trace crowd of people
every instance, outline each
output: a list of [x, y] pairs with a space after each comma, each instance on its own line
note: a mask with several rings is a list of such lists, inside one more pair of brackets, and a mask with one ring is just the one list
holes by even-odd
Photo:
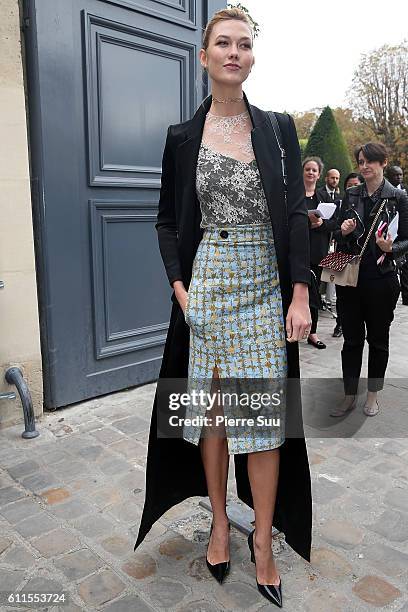
[[[307, 157], [303, 162], [303, 174], [306, 204], [308, 209], [311, 258], [310, 263], [312, 278], [322, 299], [316, 300], [312, 293], [310, 304], [312, 323], [307, 343], [318, 349], [326, 349], [326, 344], [317, 336], [318, 310], [331, 310], [336, 303], [336, 324], [332, 335], [337, 338], [343, 336], [342, 362], [345, 396], [344, 402], [332, 411], [331, 416], [338, 417], [343, 416], [355, 407], [365, 339], [369, 347], [368, 370], [368, 391], [364, 411], [367, 416], [375, 416], [379, 410], [377, 392], [382, 389], [389, 353], [389, 331], [400, 292], [402, 296], [402, 304], [408, 305], [408, 259], [405, 254], [408, 235], [408, 197], [402, 169], [398, 166], [387, 167], [387, 151], [381, 143], [367, 143], [356, 151], [356, 161], [359, 171], [348, 174], [343, 181], [343, 194], [339, 188], [341, 177], [340, 171], [332, 167], [325, 173], [325, 184], [318, 189], [317, 184], [324, 170], [323, 161], [318, 157]], [[361, 260], [357, 287], [343, 286], [320, 282], [322, 268], [319, 264], [331, 250], [359, 255], [377, 212], [383, 206]], [[323, 218], [318, 209], [321, 203], [334, 203], [336, 208], [330, 218]], [[397, 239], [388, 233], [388, 226], [397, 213], [399, 217]], [[382, 223], [385, 229], [381, 236], [377, 230]]]

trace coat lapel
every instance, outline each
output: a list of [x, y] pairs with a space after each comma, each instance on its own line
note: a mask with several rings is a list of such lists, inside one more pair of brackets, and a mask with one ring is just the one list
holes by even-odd
[[[198, 157], [206, 115], [211, 105], [211, 96], [208, 96], [202, 103], [189, 123], [185, 135], [185, 140], [178, 145], [176, 152], [176, 163], [177, 193], [180, 194], [180, 227], [194, 229], [190, 234], [191, 248], [190, 258], [194, 258], [195, 253], [203, 234], [202, 228], [200, 228], [201, 216], [201, 212], [196, 192], [196, 170]], [[190, 277], [190, 269], [187, 276]]]

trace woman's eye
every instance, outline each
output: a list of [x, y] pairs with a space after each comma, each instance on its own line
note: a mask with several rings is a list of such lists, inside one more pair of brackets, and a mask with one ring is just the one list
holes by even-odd
[[227, 44], [227, 42], [225, 41], [219, 41], [218, 44]]

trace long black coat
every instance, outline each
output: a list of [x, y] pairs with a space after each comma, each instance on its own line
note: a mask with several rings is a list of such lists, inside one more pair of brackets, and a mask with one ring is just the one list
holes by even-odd
[[[292, 117], [277, 114], [287, 155], [288, 193], [286, 211], [281, 170], [280, 152], [267, 113], [250, 104], [244, 96], [253, 126], [251, 139], [269, 209], [273, 228], [284, 311], [286, 315], [292, 296], [292, 282], [310, 283], [308, 228], [308, 219], [305, 205], [300, 153], [296, 132]], [[158, 232], [160, 249], [170, 284], [177, 279], [182, 279], [187, 289], [190, 283], [193, 260], [204, 231], [200, 227], [201, 215], [195, 184], [197, 159], [206, 115], [213, 99], [209, 95], [202, 103], [191, 120], [169, 127], [162, 163], [162, 184], [156, 228]], [[208, 496], [206, 481], [199, 447], [179, 438], [168, 439], [157, 436], [157, 391], [153, 406], [149, 440], [146, 473], [146, 497], [135, 549], [139, 546], [153, 525], [167, 510], [191, 496]], [[288, 438], [280, 448], [280, 472], [273, 525], [285, 534], [287, 543], [306, 560], [310, 560], [312, 503], [309, 466], [305, 441], [302, 437]], [[183, 313], [173, 293], [170, 323], [159, 378], [188, 378], [189, 328], [185, 322]], [[240, 499], [253, 509], [253, 503], [247, 471], [247, 454], [238, 454], [234, 456], [237, 492]], [[295, 380], [299, 378], [299, 359], [297, 343], [287, 343], [288, 375]], [[292, 416], [301, 426], [301, 408], [299, 395], [295, 394], [291, 407]]]

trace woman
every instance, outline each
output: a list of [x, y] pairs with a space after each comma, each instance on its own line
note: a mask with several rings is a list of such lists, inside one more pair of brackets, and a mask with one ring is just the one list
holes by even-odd
[[[279, 150], [267, 113], [249, 104], [241, 88], [254, 63], [252, 27], [244, 11], [234, 8], [217, 12], [206, 27], [199, 59], [210, 77], [212, 96], [206, 98], [190, 121], [169, 127], [163, 159], [162, 183], [157, 225], [160, 249], [170, 284], [174, 288], [172, 313], [160, 374], [161, 378], [208, 379], [217, 386], [224, 377], [248, 378], [299, 377], [298, 340], [306, 335], [309, 326], [308, 285], [310, 281], [308, 233], [300, 163], [300, 152], [293, 120], [286, 115], [277, 115], [287, 155], [288, 188], [286, 208]], [[182, 440], [157, 438], [157, 397], [156, 393], [148, 449], [145, 505], [135, 549], [154, 523], [168, 508], [188, 497], [209, 495], [214, 513], [207, 553], [207, 566], [220, 583], [229, 570], [229, 524], [226, 512], [226, 488], [228, 473], [228, 450], [234, 455], [238, 497], [255, 510], [255, 534], [250, 534], [249, 542], [256, 564], [258, 589], [272, 602], [281, 606], [281, 582], [271, 551], [272, 524], [285, 533], [286, 541], [305, 559], [310, 560], [311, 526], [310, 476], [305, 442], [302, 436], [284, 439], [272, 432], [262, 440], [262, 449], [258, 447], [259, 440], [245, 433], [242, 445], [227, 429], [227, 436], [206, 435], [205, 426], [199, 432], [184, 427]], [[301, 420], [301, 406], [297, 395], [288, 407], [297, 420]], [[262, 350], [255, 350], [258, 340]]]
[[346, 190], [352, 187], [359, 185], [364, 181], [363, 177], [359, 174], [355, 172], [350, 172], [346, 177], [344, 181], [343, 190], [345, 194]]
[[[389, 352], [389, 332], [400, 290], [394, 259], [408, 253], [408, 196], [392, 186], [384, 177], [384, 169], [387, 164], [387, 151], [382, 143], [367, 143], [356, 150], [356, 160], [365, 182], [347, 190], [341, 206], [337, 229], [335, 235], [339, 251], [356, 254], [360, 253], [378, 212], [382, 209], [361, 260], [357, 287], [337, 286], [337, 305], [342, 321], [344, 341], [342, 352], [342, 363], [345, 397], [341, 405], [330, 413], [334, 417], [341, 417], [355, 408], [365, 340], [366, 336], [369, 348], [368, 365], [368, 390], [363, 412], [368, 416], [375, 416], [379, 411], [377, 394], [383, 387]], [[382, 223], [390, 223], [399, 212], [398, 232], [394, 242], [386, 230], [380, 237], [377, 231]]]
[[[319, 266], [320, 261], [328, 254], [331, 232], [336, 228], [335, 215], [329, 220], [323, 219], [312, 212], [316, 210], [320, 202], [316, 187], [317, 182], [319, 179], [323, 170], [323, 161], [318, 157], [306, 157], [303, 163], [303, 176], [305, 191], [305, 202], [306, 206], [309, 211], [310, 247], [310, 265], [314, 278], [316, 293], [318, 293], [322, 269]], [[318, 303], [311, 301], [310, 306], [312, 324], [307, 341], [309, 344], [318, 349], [325, 349], [327, 345], [319, 339], [317, 334], [318, 314]]]

